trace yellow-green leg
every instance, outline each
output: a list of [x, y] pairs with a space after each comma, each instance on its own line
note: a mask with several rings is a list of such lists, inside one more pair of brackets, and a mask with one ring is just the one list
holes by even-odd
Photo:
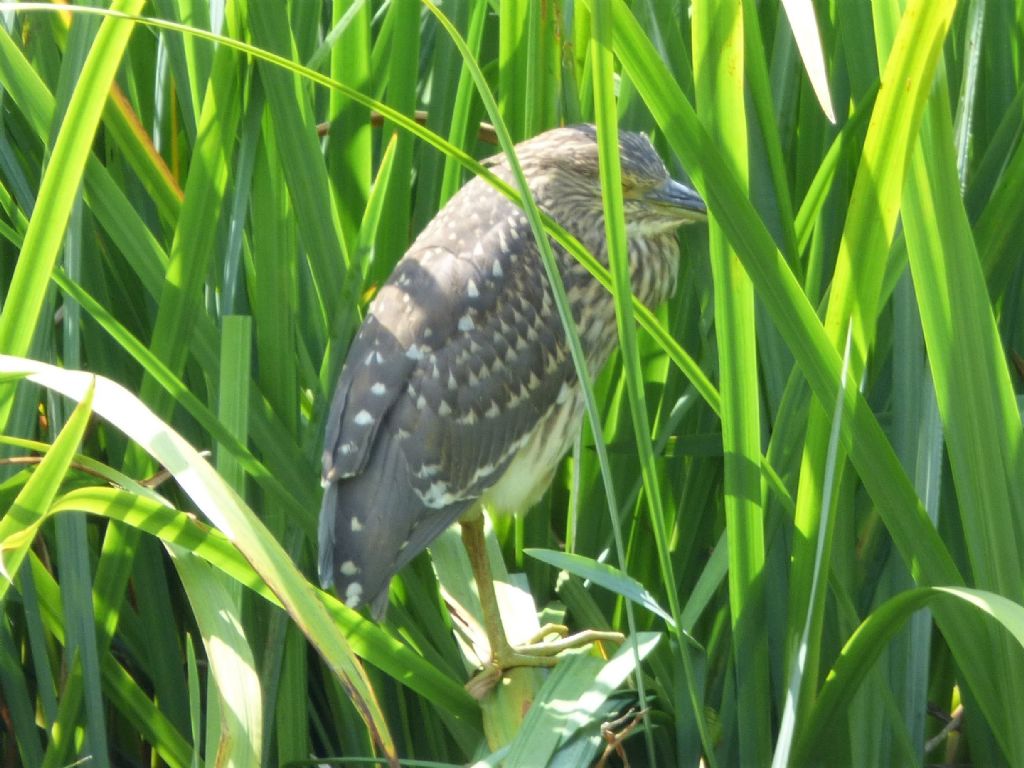
[[[470, 680], [466, 688], [475, 698], [482, 699], [497, 683], [507, 670], [518, 667], [550, 667], [557, 663], [556, 655], [562, 651], [600, 641], [622, 642], [623, 637], [620, 633], [589, 630], [569, 637], [567, 626], [550, 624], [545, 626], [525, 644], [513, 647], [509, 644], [501, 617], [485, 542], [483, 512], [479, 506], [461, 520], [462, 540], [468, 556], [476, 584], [484, 621], [484, 628], [491, 651], [491, 658], [481, 671]], [[558, 635], [558, 640], [544, 641], [550, 635]]]

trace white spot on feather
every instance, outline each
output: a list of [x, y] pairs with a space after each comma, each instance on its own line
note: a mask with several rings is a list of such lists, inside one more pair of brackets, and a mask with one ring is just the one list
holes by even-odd
[[471, 298], [479, 298], [479, 293], [478, 288], [476, 283], [471, 277], [467, 282], [467, 295]]
[[350, 523], [350, 527], [352, 532], [359, 532], [363, 530], [363, 526], [358, 518], [359, 517], [352, 517]]
[[372, 394], [378, 396], [382, 396], [386, 394], [387, 390], [386, 385], [380, 382], [377, 382], [372, 385], [371, 390]]
[[471, 316], [468, 313], [461, 316], [458, 322], [458, 330], [465, 332], [469, 332], [475, 328], [475, 324]]
[[506, 408], [512, 409], [518, 406], [524, 399], [523, 394], [522, 396], [523, 388], [518, 392], [513, 394], [510, 398], [507, 404]]
[[361, 426], [366, 426], [374, 423], [374, 417], [365, 409], [358, 412], [354, 419], [354, 423]]
[[497, 469], [493, 463], [489, 463], [482, 466], [475, 471], [472, 482], [475, 482], [480, 479], [488, 477]]
[[452, 503], [456, 499], [448, 492], [448, 484], [442, 481], [433, 482], [424, 494], [418, 494], [426, 506], [433, 508], [438, 508], [446, 506]]
[[352, 576], [358, 573], [360, 569], [355, 565], [353, 561], [349, 560], [343, 563], [340, 567], [340, 573], [345, 576]]
[[349, 608], [356, 609], [360, 604], [363, 590], [362, 585], [358, 582], [351, 582], [346, 589], [345, 603]]

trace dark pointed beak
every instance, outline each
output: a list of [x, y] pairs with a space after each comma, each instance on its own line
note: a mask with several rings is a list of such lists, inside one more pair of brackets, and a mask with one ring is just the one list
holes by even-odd
[[687, 222], [704, 220], [708, 211], [703, 200], [695, 190], [671, 178], [662, 186], [648, 194], [648, 198], [654, 202], [680, 209], [680, 219]]

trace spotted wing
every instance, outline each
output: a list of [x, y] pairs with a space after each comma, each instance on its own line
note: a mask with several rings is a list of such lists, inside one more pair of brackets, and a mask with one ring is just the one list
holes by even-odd
[[404, 391], [416, 361], [407, 357], [400, 341], [387, 328], [382, 327], [377, 315], [370, 311], [350, 347], [348, 357], [334, 394], [327, 421], [324, 452], [322, 458], [324, 483], [355, 476], [364, 470], [370, 457], [370, 450], [382, 422], [398, 396]]
[[[560, 323], [533, 242], [518, 210], [494, 193], [486, 195], [494, 210], [474, 214], [491, 226], [474, 228], [441, 214], [421, 236], [376, 298], [354, 343], [332, 404], [324, 456], [325, 497], [321, 517], [321, 581], [332, 585], [351, 605], [373, 599], [377, 615], [383, 612], [389, 578], [457, 518], [500, 477], [533, 429], [575, 379], [571, 361], [565, 351]], [[452, 202], [481, 193], [481, 186], [471, 182]], [[451, 238], [454, 222], [462, 235]]]
[[403, 450], [409, 466], [411, 481], [427, 506], [440, 507], [457, 500], [478, 498], [501, 477], [513, 458], [576, 379], [555, 307], [531, 237], [506, 233], [502, 236], [494, 232], [494, 240], [505, 240], [506, 247], [483, 240], [497, 254], [489, 264], [478, 259], [466, 291], [463, 311], [457, 318], [456, 329], [445, 344], [432, 351], [412, 373], [408, 401], [397, 403], [395, 419], [401, 429], [418, 438], [405, 442]]

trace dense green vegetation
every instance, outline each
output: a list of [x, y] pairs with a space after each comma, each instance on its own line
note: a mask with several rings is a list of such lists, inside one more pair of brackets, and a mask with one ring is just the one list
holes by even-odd
[[[1024, 436], [1020, 420], [1024, 339], [1024, 44], [1024, 6], [1005, 0], [790, 1], [796, 24], [773, 2], [570, 0], [419, 1], [113, 0], [114, 13], [61, 13], [44, 5], [0, 3], [0, 438], [4, 451], [0, 529], [0, 680], [3, 765], [263, 765], [297, 764], [318, 757], [419, 759], [414, 765], [561, 765], [823, 765], [1024, 764], [1024, 562]], [[591, 389], [596, 414], [543, 502], [526, 517], [495, 519], [493, 542], [518, 588], [504, 594], [516, 626], [562, 618], [574, 629], [617, 629], [627, 642], [567, 656], [551, 674], [521, 673], [481, 706], [465, 692], [475, 632], [447, 604], [474, 602], [455, 530], [395, 579], [387, 624], [377, 626], [314, 586], [320, 445], [329, 393], [365, 304], [420, 229], [495, 147], [481, 140], [480, 122], [493, 123], [502, 148], [556, 124], [595, 121], [607, 151], [616, 126], [649, 132], [676, 178], [689, 178], [708, 203], [710, 222], [684, 228], [677, 295], [654, 315], [628, 301], [615, 250], [608, 279], [621, 317], [622, 349]], [[618, 211], [614, 164], [603, 180], [608, 211]]]

